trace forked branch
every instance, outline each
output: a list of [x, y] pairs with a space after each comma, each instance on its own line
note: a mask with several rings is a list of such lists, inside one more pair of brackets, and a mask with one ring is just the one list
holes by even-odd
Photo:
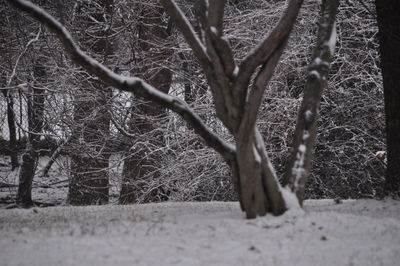
[[189, 45], [192, 49], [195, 55], [199, 60], [203, 68], [208, 69], [212, 72], [212, 68], [205, 48], [196, 34], [193, 28], [188, 20], [181, 10], [176, 4], [173, 0], [160, 0], [161, 3], [181, 32]]
[[278, 52], [280, 46], [286, 42], [292, 30], [302, 4], [304, 0], [289, 0], [288, 5], [280, 20], [271, 33], [256, 46], [243, 60], [239, 68], [240, 69], [235, 90], [237, 95], [237, 99], [240, 101], [239, 106], [244, 106], [245, 101], [248, 91], [248, 84], [256, 68], [265, 64], [272, 56]]

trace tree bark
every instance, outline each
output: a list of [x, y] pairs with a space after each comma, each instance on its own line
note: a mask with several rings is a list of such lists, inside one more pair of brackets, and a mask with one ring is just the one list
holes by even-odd
[[8, 151], [10, 156], [11, 162], [11, 169], [14, 170], [19, 166], [18, 155], [17, 144], [16, 131], [15, 120], [14, 105], [14, 101], [12, 96], [9, 92], [8, 90], [3, 90], [3, 94], [6, 100], [7, 104], [7, 118], [9, 133], [9, 140]]
[[[158, 129], [157, 121], [162, 120], [166, 115], [166, 107], [155, 105], [150, 102], [139, 100], [134, 100], [131, 112], [131, 118], [129, 122], [129, 127], [138, 137], [133, 140], [133, 146], [126, 155], [124, 162], [122, 177], [122, 182], [119, 201], [120, 204], [125, 204], [137, 202], [138, 198], [142, 195], [145, 190], [150, 179], [159, 177], [160, 159], [157, 150], [164, 146], [164, 136]], [[162, 21], [163, 9], [155, 7], [146, 8], [141, 12], [144, 18], [142, 22], [138, 27], [139, 36], [138, 43], [140, 50], [135, 53], [139, 55], [139, 65], [138, 69], [139, 75], [149, 82], [153, 86], [163, 93], [168, 94], [172, 80], [172, 71], [168, 68], [168, 63], [172, 54], [172, 50], [166, 41], [170, 35], [171, 29], [171, 22], [166, 23]], [[147, 200], [151, 201], [161, 197], [154, 192]], [[143, 143], [145, 140], [149, 140], [147, 144]]]
[[292, 151], [287, 164], [283, 184], [289, 185], [290, 189], [295, 193], [301, 205], [304, 199], [305, 187], [312, 164], [314, 149], [317, 133], [317, 123], [319, 116], [320, 103], [323, 91], [328, 87], [327, 83], [330, 66], [333, 57], [336, 41], [336, 28], [335, 23], [336, 15], [339, 3], [339, 0], [324, 0], [322, 3], [322, 12], [320, 20], [316, 45], [313, 54], [311, 63], [308, 68], [308, 75], [304, 90], [303, 100], [300, 107], [293, 139]]
[[[110, 154], [106, 145], [110, 131], [110, 119], [108, 109], [108, 105], [112, 95], [112, 90], [106, 89], [107, 85], [96, 79], [82, 75], [81, 77], [86, 88], [79, 88], [75, 98], [74, 115], [75, 127], [71, 139], [71, 176], [69, 185], [68, 202], [73, 205], [81, 205], [104, 204], [109, 202], [109, 188], [108, 171]], [[82, 37], [81, 43], [96, 55], [102, 57], [102, 61], [106, 64], [109, 57], [113, 51], [112, 44], [109, 39], [112, 17], [113, 7], [113, 0], [100, 0], [90, 3], [79, 3], [79, 13], [83, 16], [80, 27], [84, 27], [93, 35], [98, 37]]]
[[19, 181], [16, 200], [17, 204], [23, 207], [29, 207], [33, 206], [32, 195], [31, 193], [32, 189], [32, 184], [36, 169], [39, 154], [38, 152], [39, 148], [40, 135], [42, 131], [43, 125], [44, 106], [45, 96], [44, 89], [40, 88], [46, 77], [45, 64], [43, 57], [35, 60], [33, 70], [35, 80], [35, 84], [31, 92], [32, 94], [27, 97], [28, 109], [28, 141], [26, 149], [22, 157], [22, 163], [19, 177]]
[[387, 194], [396, 194], [400, 197], [400, 110], [399, 106], [400, 100], [400, 15], [400, 1], [396, 0], [375, 0], [379, 33], [382, 76], [383, 76], [384, 98], [385, 107], [386, 127], [387, 161], [387, 166], [385, 180], [385, 190]]

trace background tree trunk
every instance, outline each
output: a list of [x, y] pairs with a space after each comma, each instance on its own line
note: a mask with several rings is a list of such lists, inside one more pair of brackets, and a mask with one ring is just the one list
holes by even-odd
[[8, 151], [10, 156], [11, 162], [11, 168], [12, 170], [16, 169], [19, 165], [18, 157], [17, 142], [16, 133], [15, 118], [14, 105], [14, 101], [12, 96], [9, 92], [9, 90], [4, 90], [2, 91], [7, 103], [7, 118], [9, 133], [9, 140]]
[[44, 107], [45, 95], [44, 90], [41, 86], [46, 77], [45, 63], [43, 57], [35, 60], [33, 69], [34, 79], [34, 85], [30, 93], [27, 97], [28, 113], [28, 141], [25, 152], [22, 157], [22, 163], [19, 177], [19, 181], [16, 200], [17, 204], [23, 207], [31, 207], [33, 204], [31, 192], [32, 190], [32, 184], [37, 164], [39, 153], [38, 154], [39, 149], [40, 133], [42, 132], [43, 124]]
[[381, 66], [383, 78], [384, 94], [386, 122], [387, 164], [385, 187], [386, 192], [390, 194], [395, 193], [400, 197], [400, 110], [399, 106], [400, 102], [400, 1], [396, 0], [375, 0], [379, 33], [381, 61]]
[[[68, 202], [73, 205], [80, 205], [103, 204], [108, 203], [109, 199], [109, 188], [108, 171], [110, 154], [107, 146], [107, 142], [110, 131], [110, 118], [108, 110], [108, 105], [112, 95], [112, 91], [106, 88], [105, 84], [97, 79], [82, 74], [83, 83], [87, 87], [79, 89], [75, 98], [74, 115], [75, 126], [71, 140], [71, 144], [73, 148], [71, 156], [71, 174], [69, 186]], [[92, 3], [78, 3], [79, 14], [84, 16], [81, 20], [91, 37], [83, 36], [81, 42], [86, 48], [97, 56], [105, 65], [113, 50], [112, 44], [108, 38], [112, 22], [113, 0], [99, 0]]]
[[[138, 136], [133, 141], [133, 145], [127, 154], [124, 164], [122, 176], [123, 179], [120, 193], [119, 204], [126, 204], [136, 202], [138, 198], [146, 189], [146, 185], [150, 178], [159, 178], [160, 158], [158, 152], [158, 147], [164, 146], [164, 136], [156, 123], [166, 117], [166, 108], [144, 100], [134, 99], [131, 114], [131, 118], [129, 122], [129, 128]], [[172, 72], [168, 66], [172, 51], [166, 42], [171, 33], [171, 22], [167, 23], [163, 21], [163, 9], [160, 7], [145, 7], [142, 12], [143, 19], [141, 23], [138, 27], [138, 45], [140, 49], [140, 53], [138, 53], [138, 73], [153, 86], [164, 93], [168, 94], [171, 86], [172, 78]], [[151, 139], [150, 143], [143, 143], [143, 139], [141, 135]], [[148, 195], [154, 198], [160, 197], [159, 195]]]

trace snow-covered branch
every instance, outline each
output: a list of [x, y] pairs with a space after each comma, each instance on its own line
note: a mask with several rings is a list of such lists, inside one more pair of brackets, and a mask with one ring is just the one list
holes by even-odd
[[[147, 100], [150, 100], [167, 108], [177, 113], [188, 123], [192, 126], [196, 133], [203, 137], [207, 144], [218, 152], [228, 161], [234, 157], [235, 151], [234, 146], [226, 142], [210, 130], [185, 102], [177, 98], [164, 93], [153, 87], [141, 79], [133, 77], [126, 77], [116, 74], [106, 67], [86, 54], [80, 49], [64, 26], [42, 9], [28, 1], [22, 0], [6, 0], [18, 9], [24, 11], [45, 25], [58, 36], [64, 47], [74, 62], [82, 67], [91, 74], [95, 75], [104, 82], [123, 91], [134, 93], [135, 95]], [[202, 47], [197, 47], [200, 51], [201, 56], [204, 56], [204, 51]], [[173, 3], [166, 0], [165, 3]]]

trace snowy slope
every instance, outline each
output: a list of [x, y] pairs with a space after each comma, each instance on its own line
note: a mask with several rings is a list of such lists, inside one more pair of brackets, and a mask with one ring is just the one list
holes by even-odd
[[23, 210], [0, 210], [0, 265], [91, 265], [95, 266], [108, 265], [282, 265], [399, 265], [400, 257], [400, 202], [391, 200], [380, 201], [370, 200], [345, 201], [341, 204], [336, 204], [331, 200], [308, 200], [305, 205], [305, 211], [290, 212], [280, 217], [269, 216], [252, 220], [246, 220], [237, 203], [210, 202], [206, 203], [167, 203], [124, 206], [68, 207], [59, 207]]

